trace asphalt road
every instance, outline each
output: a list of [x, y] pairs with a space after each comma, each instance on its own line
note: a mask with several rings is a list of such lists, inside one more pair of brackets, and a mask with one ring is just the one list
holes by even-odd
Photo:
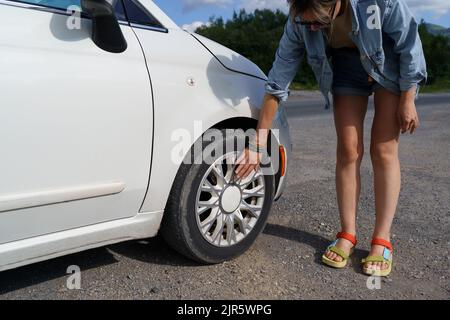
[[[364, 158], [362, 166], [363, 185], [358, 220], [359, 244], [348, 268], [338, 271], [320, 264], [320, 256], [339, 228], [334, 182], [335, 135], [331, 114], [323, 109], [323, 102], [317, 94], [294, 93], [286, 104], [294, 147], [293, 158], [289, 166], [289, 182], [284, 195], [274, 206], [265, 231], [247, 253], [233, 261], [213, 266], [200, 266], [182, 257], [172, 250], [159, 238], [142, 241], [133, 241], [92, 250], [0, 273], [0, 299], [205, 299], [209, 298], [238, 299], [389, 299], [450, 299], [450, 95], [423, 95], [417, 103], [422, 126], [414, 136], [401, 136], [402, 188], [398, 210], [393, 226], [394, 268], [392, 275], [379, 283], [375, 282], [368, 289], [366, 276], [361, 273], [359, 261], [367, 254], [374, 217], [374, 203], [371, 167], [369, 157]], [[78, 265], [82, 270], [81, 290], [68, 290], [66, 284], [68, 277], [66, 270], [69, 265]], [[374, 110], [370, 109], [366, 119], [366, 140]]]

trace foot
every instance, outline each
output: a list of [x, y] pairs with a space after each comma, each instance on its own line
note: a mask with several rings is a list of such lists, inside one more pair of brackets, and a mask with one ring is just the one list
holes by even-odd
[[[353, 245], [351, 241], [341, 238], [339, 238], [337, 243], [336, 246], [337, 247], [342, 250], [343, 250], [348, 256], [350, 252]], [[342, 262], [344, 259], [339, 255], [334, 252], [328, 250], [325, 252], [325, 256], [329, 259], [338, 262]]]
[[[389, 265], [385, 262], [366, 262], [364, 266], [365, 268], [373, 270], [383, 270], [388, 269]], [[383, 254], [385, 247], [380, 245], [372, 245], [369, 255], [370, 256], [383, 256]]]

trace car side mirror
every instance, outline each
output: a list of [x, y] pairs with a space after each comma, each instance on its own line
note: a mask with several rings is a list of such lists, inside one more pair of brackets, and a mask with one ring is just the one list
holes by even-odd
[[127, 48], [127, 43], [121, 29], [114, 12], [114, 9], [108, 1], [104, 0], [81, 0], [81, 5], [82, 11], [92, 19], [92, 40], [98, 47], [106, 51], [114, 53], [119, 53], [124, 52]]

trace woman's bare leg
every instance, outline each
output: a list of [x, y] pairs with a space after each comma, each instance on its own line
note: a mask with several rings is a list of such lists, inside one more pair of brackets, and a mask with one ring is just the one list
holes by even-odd
[[[374, 173], [374, 181], [375, 199], [376, 221], [373, 237], [381, 238], [390, 241], [390, 232], [398, 201], [401, 181], [400, 166], [398, 155], [398, 149], [400, 129], [397, 119], [397, 111], [399, 103], [399, 97], [385, 89], [378, 89], [375, 94], [375, 114], [372, 126], [371, 137], [371, 157]], [[387, 264], [379, 262], [373, 263], [368, 262], [367, 267], [378, 270], [387, 268]], [[376, 245], [371, 248], [370, 255], [382, 255], [384, 247]]]
[[[365, 116], [367, 109], [368, 98], [363, 96], [334, 96], [334, 115], [337, 138], [336, 184], [337, 196], [339, 210], [341, 222], [341, 230], [352, 234], [356, 234], [356, 215], [360, 191], [360, 166], [364, 150], [363, 141], [363, 125]], [[336, 246], [348, 253], [353, 245], [347, 240], [340, 238]], [[337, 261], [342, 261], [342, 257], [333, 252], [327, 251], [325, 254], [328, 258]]]

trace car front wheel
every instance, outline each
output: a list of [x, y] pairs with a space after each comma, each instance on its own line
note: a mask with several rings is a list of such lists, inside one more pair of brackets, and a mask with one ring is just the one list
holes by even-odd
[[222, 139], [217, 139], [212, 142], [202, 142], [202, 150], [207, 153], [220, 145], [224, 147], [231, 142], [235, 146], [233, 150], [221, 154], [211, 155], [208, 161], [202, 160], [191, 164], [183, 163], [180, 168], [169, 196], [161, 229], [164, 238], [175, 250], [188, 257], [202, 263], [218, 263], [232, 259], [244, 253], [254, 242], [265, 226], [273, 202], [274, 190], [274, 176], [263, 171], [262, 166], [245, 178], [239, 180], [233, 175], [236, 159], [242, 151], [238, 146], [243, 144], [236, 141], [245, 138], [237, 136], [228, 137], [224, 134]]

